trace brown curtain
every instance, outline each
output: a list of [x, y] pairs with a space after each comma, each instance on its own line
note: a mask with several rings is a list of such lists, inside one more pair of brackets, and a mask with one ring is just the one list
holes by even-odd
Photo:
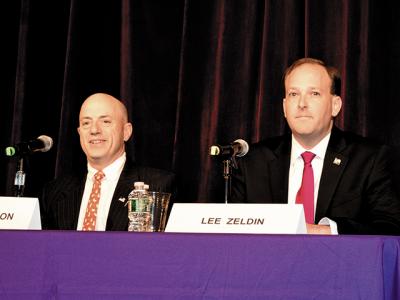
[[[0, 88], [0, 144], [2, 148], [45, 134], [53, 137], [56, 146], [49, 152], [32, 155], [26, 162], [26, 196], [39, 196], [44, 183], [60, 173], [86, 169], [85, 159], [80, 150], [76, 129], [79, 107], [87, 96], [95, 92], [106, 92], [121, 98], [127, 106], [134, 126], [134, 137], [128, 144], [129, 156], [141, 164], [172, 170], [178, 175], [178, 202], [223, 202], [222, 163], [208, 156], [209, 146], [215, 143], [228, 143], [238, 138], [252, 142], [282, 133], [287, 129], [282, 113], [282, 72], [295, 59], [306, 56], [319, 58], [340, 69], [343, 78], [342, 97], [345, 105], [336, 122], [340, 128], [383, 141], [398, 148], [400, 143], [397, 90], [398, 70], [400, 66], [400, 12], [388, 1], [254, 0], [182, 0], [178, 1], [148, 0], [103, 0], [89, 1], [69, 0], [47, 1], [15, 0], [3, 5], [3, 17], [0, 24], [2, 43], [2, 82]], [[0, 162], [0, 195], [11, 195], [17, 160], [2, 155]]]

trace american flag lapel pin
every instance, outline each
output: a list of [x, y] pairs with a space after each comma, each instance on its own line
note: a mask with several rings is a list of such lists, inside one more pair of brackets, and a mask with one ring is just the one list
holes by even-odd
[[341, 159], [337, 158], [335, 158], [333, 162], [333, 164], [337, 165], [338, 167], [341, 163]]

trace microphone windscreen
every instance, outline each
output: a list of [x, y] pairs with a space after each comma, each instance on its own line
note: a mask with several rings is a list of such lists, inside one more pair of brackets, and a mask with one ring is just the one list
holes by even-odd
[[5, 150], [5, 152], [6, 156], [10, 156], [10, 157], [15, 155], [16, 151], [15, 148], [10, 146], [11, 147], [7, 147]]
[[214, 145], [210, 147], [210, 155], [215, 156], [219, 155], [220, 153], [220, 148], [217, 146]]
[[237, 155], [238, 157], [242, 157], [246, 155], [247, 154], [249, 150], [249, 146], [247, 142], [245, 140], [241, 139], [238, 139], [234, 141], [234, 143], [238, 143], [239, 144], [241, 148], [238, 154]]
[[37, 139], [43, 142], [44, 147], [38, 150], [38, 151], [45, 152], [49, 151], [52, 148], [53, 144], [53, 139], [51, 137], [44, 135], [42, 135], [37, 138]]

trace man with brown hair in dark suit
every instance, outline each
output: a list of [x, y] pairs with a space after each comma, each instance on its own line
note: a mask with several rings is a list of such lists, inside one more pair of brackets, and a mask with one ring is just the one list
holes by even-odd
[[[173, 192], [174, 174], [163, 170], [136, 166], [126, 158], [125, 143], [132, 135], [132, 125], [128, 120], [128, 116], [126, 108], [122, 102], [108, 94], [96, 93], [87, 98], [81, 106], [78, 131], [80, 138], [80, 144], [87, 158], [87, 173], [61, 176], [48, 184], [45, 188], [40, 203], [43, 229], [82, 230], [128, 230], [128, 212], [124, 202], [133, 187], [134, 181], [142, 181], [149, 184], [151, 190], [167, 192]], [[102, 174], [100, 189], [100, 194], [97, 199], [96, 212], [91, 220], [93, 227], [86, 224], [91, 211], [92, 194], [92, 189], [96, 183], [95, 176], [98, 172]]]
[[[309, 205], [309, 217], [307, 224], [307, 233], [328, 234], [400, 234], [400, 205], [398, 196], [395, 192], [391, 174], [391, 158], [388, 146], [376, 144], [362, 137], [341, 131], [333, 125], [334, 118], [338, 115], [342, 105], [340, 94], [340, 75], [336, 69], [326, 66], [324, 62], [310, 58], [304, 58], [293, 63], [287, 70], [284, 77], [285, 95], [283, 102], [284, 114], [292, 134], [264, 140], [251, 146], [248, 155], [238, 160], [239, 169], [234, 171], [232, 182], [232, 202], [281, 203], [298, 204], [298, 195], [305, 180], [303, 173], [306, 163], [311, 164], [312, 174], [311, 179], [312, 199]], [[311, 162], [302, 157], [305, 153], [312, 154]]]

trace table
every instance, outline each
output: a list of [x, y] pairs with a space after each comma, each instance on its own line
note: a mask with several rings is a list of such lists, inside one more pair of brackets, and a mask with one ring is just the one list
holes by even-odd
[[400, 299], [400, 237], [380, 236], [332, 236], [229, 234], [138, 233], [122, 232], [28, 231], [7, 231], [0, 231], [0, 299], [342, 299]]

